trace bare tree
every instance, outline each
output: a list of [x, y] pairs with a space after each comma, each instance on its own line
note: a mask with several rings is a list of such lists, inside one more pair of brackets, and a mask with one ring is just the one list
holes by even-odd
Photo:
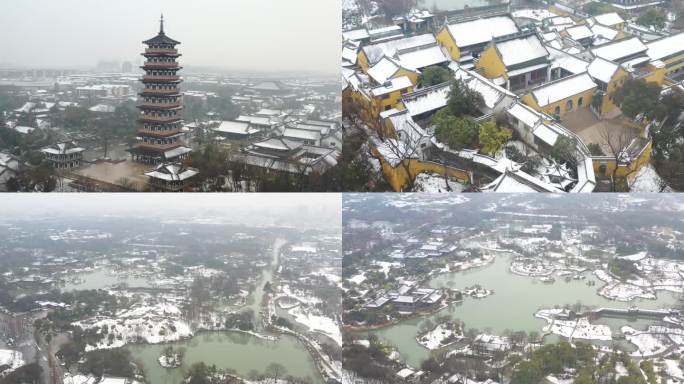
[[385, 140], [382, 145], [389, 151], [393, 158], [405, 171], [408, 179], [408, 189], [413, 190], [415, 186], [415, 177], [418, 175], [412, 174], [411, 167], [412, 163], [421, 156], [421, 151], [420, 142], [422, 138], [415, 134], [411, 134], [404, 131], [398, 131], [398, 138], [390, 138]]
[[[611, 189], [614, 193], [617, 189], [616, 185], [617, 173], [619, 164], [629, 161], [630, 154], [628, 152], [628, 148], [634, 139], [627, 129], [622, 128], [611, 128], [605, 125], [598, 129], [598, 135], [603, 144], [609, 149], [609, 156], [611, 156], [615, 162], [615, 166], [612, 171], [611, 176]], [[624, 176], [625, 178], [635, 170], [631, 170]]]
[[273, 379], [273, 383], [276, 384], [278, 383], [278, 378], [284, 375], [286, 371], [286, 369], [282, 364], [276, 363], [272, 363], [267, 366], [265, 370], [265, 374]]

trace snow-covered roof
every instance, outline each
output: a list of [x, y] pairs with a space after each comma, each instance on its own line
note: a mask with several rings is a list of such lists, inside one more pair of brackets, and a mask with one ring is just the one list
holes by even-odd
[[397, 376], [402, 377], [400, 378], [405, 379], [410, 376], [414, 374], [414, 372], [412, 369], [408, 368], [403, 368], [403, 369], [398, 372], [397, 371]]
[[308, 130], [293, 128], [286, 128], [283, 133], [283, 137], [290, 138], [298, 140], [311, 140], [316, 141], [320, 140], [321, 136], [320, 131], [316, 131]]
[[549, 145], [552, 146], [555, 144], [559, 136], [559, 134], [553, 130], [548, 126], [544, 124], [540, 124], [536, 126], [533, 132], [534, 135]]
[[589, 63], [577, 57], [570, 54], [554, 48], [547, 47], [552, 63], [552, 67], [555, 68], [559, 67], [573, 74], [581, 73], [586, 71]]
[[648, 49], [647, 53], [651, 60], [662, 60], [674, 55], [680, 55], [684, 53], [684, 32], [646, 43]]
[[597, 57], [591, 62], [587, 68], [587, 72], [594, 78], [608, 85], [614, 74], [618, 68], [618, 65], [610, 61]]
[[532, 90], [531, 92], [540, 107], [543, 107], [589, 90], [596, 88], [596, 84], [587, 73], [583, 73], [571, 76], [570, 76], [548, 83], [542, 85]]
[[198, 173], [197, 169], [186, 167], [180, 163], [161, 163], [154, 168], [153, 170], [145, 172], [145, 175], [149, 177], [170, 181], [181, 181], [186, 180]]
[[543, 20], [546, 24], [553, 25], [553, 26], [566, 25], [573, 25], [574, 23], [573, 19], [567, 16], [561, 16], [555, 15], [551, 17]]
[[126, 378], [118, 377], [108, 377], [104, 376], [100, 381], [98, 384], [126, 384], [127, 380]]
[[460, 69], [454, 72], [454, 78], [461, 79], [470, 90], [478, 92], [483, 98], [485, 105], [490, 109], [494, 109], [505, 96], [516, 97], [516, 95], [486, 78], [474, 71], [467, 71], [463, 69]]
[[35, 130], [35, 128], [34, 127], [22, 126], [17, 125], [16, 127], [15, 125], [12, 129], [19, 133], [24, 134], [28, 134]]
[[415, 69], [419, 69], [434, 65], [442, 64], [450, 60], [443, 51], [441, 46], [435, 43], [435, 45], [427, 47], [398, 52], [398, 58], [403, 66]]
[[212, 130], [216, 131], [214, 132], [223, 133], [236, 134], [245, 135], [249, 135], [254, 134], [259, 132], [259, 130], [255, 128], [252, 128], [250, 122], [240, 121], [222, 121], [220, 125]]
[[365, 28], [361, 28], [359, 29], [343, 32], [342, 35], [344, 40], [349, 40], [354, 41], [361, 40], [369, 38], [369, 36], [368, 32]]
[[373, 96], [378, 96], [390, 93], [399, 90], [411, 87], [413, 85], [410, 80], [407, 76], [401, 76], [396, 78], [391, 79], [384, 84], [374, 88], [370, 91]]
[[385, 34], [389, 32], [401, 32], [401, 27], [396, 25], [391, 25], [393, 26], [386, 26], [373, 29], [372, 30], [368, 30], [368, 35], [372, 37], [376, 35]]
[[269, 149], [273, 149], [278, 150], [285, 151], [301, 147], [303, 145], [298, 142], [282, 138], [270, 138], [263, 141], [254, 143], [251, 145], [258, 148]]
[[80, 147], [74, 142], [60, 142], [51, 146], [43, 148], [41, 152], [50, 154], [59, 155], [64, 155], [78, 153], [85, 151], [85, 148]]
[[600, 24], [596, 24], [590, 27], [595, 38], [601, 38], [609, 40], [614, 40], [620, 32], [614, 29]]
[[565, 29], [565, 31], [572, 39], [577, 41], [583, 39], [589, 38], [593, 36], [593, 32], [588, 26], [584, 25], [579, 25]]
[[423, 139], [428, 138], [428, 135], [424, 129], [414, 122], [411, 116], [407, 113], [398, 113], [389, 117], [395, 130], [399, 135], [400, 139], [405, 140], [409, 143], [415, 144]]
[[637, 37], [632, 37], [634, 38], [625, 39], [612, 43], [603, 45], [592, 49], [591, 52], [596, 56], [612, 61], [616, 61], [629, 56], [637, 54], [641, 52], [646, 52], [647, 48]]
[[446, 106], [450, 87], [450, 83], [442, 83], [430, 87], [424, 88], [404, 97], [402, 101], [406, 109], [412, 117], [418, 115], [428, 112], [437, 110]]
[[[521, 170], [507, 170], [491, 183], [482, 188], [486, 191], [489, 190], [496, 192], [507, 192], [511, 193], [516, 192], [564, 192], [554, 185], [532, 176]], [[499, 344], [501, 341], [484, 338], [478, 340], [479, 336], [475, 340], [482, 343], [493, 344]], [[506, 348], [502, 345], [496, 348]]]
[[272, 121], [270, 117], [263, 116], [245, 115], [240, 115], [234, 120], [241, 122], [246, 122], [257, 125], [270, 126], [276, 125], [276, 122]]
[[379, 60], [384, 56], [393, 57], [397, 51], [428, 45], [434, 44], [436, 40], [433, 34], [429, 33], [384, 42], [375, 44], [367, 45], [362, 48], [368, 60], [369, 64], [373, 64]]
[[89, 108], [89, 111], [93, 112], [108, 113], [113, 113], [116, 109], [116, 107], [109, 105], [102, 104], [98, 104], [94, 106]]
[[355, 64], [357, 59], [357, 55], [358, 53], [357, 49], [352, 48], [347, 46], [344, 46], [342, 52], [342, 58], [351, 64]]
[[537, 21], [541, 21], [544, 19], [550, 18], [556, 16], [556, 15], [545, 9], [520, 9], [511, 13], [514, 18], [524, 18], [531, 19]]
[[496, 42], [496, 48], [500, 55], [505, 66], [512, 66], [548, 56], [548, 52], [539, 39], [535, 34], [532, 34], [527, 36], [498, 42]]
[[387, 57], [384, 57], [375, 64], [368, 69], [367, 73], [376, 83], [383, 84], [391, 78], [401, 67], [393, 60]]
[[624, 23], [624, 21], [617, 12], [611, 12], [595, 16], [593, 18], [595, 21], [606, 26], [613, 26], [619, 24]]
[[183, 155], [192, 151], [192, 149], [188, 147], [182, 146], [180, 146], [173, 149], [168, 150], [164, 152], [164, 157], [167, 159], [173, 159], [179, 156]]
[[514, 21], [509, 16], [496, 16], [494, 17], [484, 18], [453, 24], [447, 26], [449, 32], [455, 41], [456, 45], [461, 49], [471, 46], [488, 42], [494, 37], [498, 37], [519, 32], [518, 28]]
[[273, 117], [282, 115], [282, 111], [280, 110], [271, 109], [265, 108], [261, 108], [260, 110], [255, 113], [255, 115]]
[[520, 121], [528, 127], [534, 127], [541, 119], [541, 115], [536, 112], [529, 107], [519, 102], [515, 102], [507, 111], [511, 116]]
[[547, 67], [550, 65], [547, 63], [542, 63], [538, 64], [535, 64], [528, 66], [509, 71], [507, 73], [509, 77], [509, 78], [515, 76], [523, 74], [537, 70], [543, 68]]

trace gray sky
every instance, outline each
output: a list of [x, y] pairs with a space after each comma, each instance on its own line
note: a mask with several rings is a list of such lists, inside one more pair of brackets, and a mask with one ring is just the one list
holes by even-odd
[[25, 218], [35, 219], [40, 217], [61, 218], [67, 220], [71, 216], [107, 216], [126, 217], [133, 220], [137, 217], [151, 217], [176, 222], [231, 223], [239, 223], [251, 225], [268, 225], [291, 226], [303, 228], [322, 228], [335, 229], [341, 227], [341, 194], [333, 193], [275, 193], [235, 194], [190, 193], [182, 194], [141, 193], [45, 194], [28, 194], [6, 193], [0, 195], [0, 219]]
[[188, 65], [214, 66], [228, 69], [260, 71], [311, 71], [335, 74], [339, 73], [339, 36], [341, 28], [341, 0], [0, 0], [0, 63], [44, 68], [63, 67], [93, 67], [98, 60], [129, 60], [136, 64], [143, 47], [142, 42], [158, 33], [160, 12], [164, 13], [166, 34], [181, 42], [182, 63]]

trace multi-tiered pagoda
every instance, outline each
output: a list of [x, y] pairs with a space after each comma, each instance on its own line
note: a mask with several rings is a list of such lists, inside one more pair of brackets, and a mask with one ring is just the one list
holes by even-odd
[[131, 151], [134, 160], [142, 163], [155, 164], [166, 162], [175, 162], [183, 160], [191, 151], [182, 140], [184, 135], [182, 129], [182, 96], [178, 87], [181, 80], [176, 71], [181, 69], [176, 60], [180, 55], [175, 46], [181, 43], [165, 35], [162, 15], [160, 22], [160, 29], [158, 35], [143, 42], [147, 47], [142, 55], [147, 59], [141, 68], [146, 72], [140, 81], [145, 85], [139, 96], [141, 114], [138, 120], [137, 143]]

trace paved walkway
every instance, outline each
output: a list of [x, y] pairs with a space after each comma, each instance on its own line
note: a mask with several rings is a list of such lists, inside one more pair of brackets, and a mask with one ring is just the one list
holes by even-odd
[[611, 135], [617, 135], [622, 131], [626, 130], [627, 138], [631, 141], [634, 137], [638, 136], [638, 130], [631, 128], [625, 128], [622, 123], [622, 117], [610, 119], [599, 119], [587, 108], [582, 108], [565, 115], [561, 122], [561, 124], [575, 133], [580, 137], [585, 144], [595, 143], [600, 145], [606, 155], [611, 155], [610, 149], [602, 136], [601, 132], [606, 129], [612, 132]]

